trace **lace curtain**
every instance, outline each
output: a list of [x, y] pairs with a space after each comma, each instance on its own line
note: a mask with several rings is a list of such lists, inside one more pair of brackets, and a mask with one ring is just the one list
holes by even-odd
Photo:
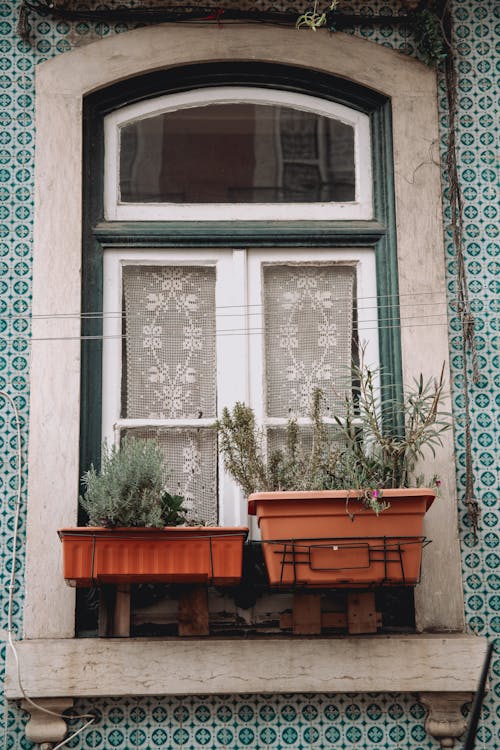
[[267, 413], [268, 417], [309, 417], [314, 388], [319, 388], [324, 392], [326, 408], [341, 409], [344, 394], [349, 387], [349, 370], [352, 356], [353, 312], [355, 268], [345, 265], [271, 265], [264, 267], [265, 341], [266, 363], [266, 393]]
[[123, 281], [126, 326], [125, 389], [122, 415], [130, 418], [196, 418], [216, 416], [216, 346], [215, 323], [215, 269], [211, 267], [162, 267], [124, 266]]
[[206, 427], [194, 428], [182, 427], [182, 419], [216, 418], [216, 340], [215, 317], [215, 269], [211, 267], [184, 267], [124, 266], [123, 271], [123, 285], [125, 320], [124, 372], [122, 402], [123, 415], [129, 418], [144, 419], [178, 419], [180, 427], [128, 429], [127, 433], [141, 439], [156, 439], [164, 451], [169, 472], [165, 479], [168, 491], [185, 496], [190, 518], [212, 524], [217, 523], [217, 438], [215, 429]]

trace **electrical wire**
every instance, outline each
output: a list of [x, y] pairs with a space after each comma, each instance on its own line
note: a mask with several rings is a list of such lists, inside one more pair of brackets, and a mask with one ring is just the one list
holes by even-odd
[[[29, 342], [61, 342], [68, 341], [93, 342], [117, 340], [127, 340], [126, 334], [95, 334], [92, 335], [58, 336], [42, 337], [30, 337]], [[392, 330], [399, 331], [424, 327], [431, 328], [447, 327], [449, 321], [445, 320], [441, 322], [430, 323], [428, 322], [401, 324], [397, 322], [391, 325], [383, 325], [363, 326], [362, 332], [375, 331]], [[250, 336], [260, 336], [265, 333], [274, 332], [272, 327], [249, 329], [244, 328], [230, 329], [215, 332], [214, 335], [216, 339], [239, 336], [245, 337]], [[184, 340], [184, 336], [170, 333], [168, 337], [169, 341]], [[21, 351], [18, 356], [23, 356]]]
[[[229, 8], [221, 8], [217, 6], [155, 6], [127, 7], [122, 4], [114, 7], [93, 9], [80, 7], [72, 9], [47, 0], [43, 2], [30, 2], [30, 0], [23, 0], [21, 7], [23, 14], [18, 30], [21, 36], [29, 40], [29, 32], [27, 28], [27, 16], [31, 13], [39, 16], [72, 21], [85, 20], [95, 21], [145, 23], [173, 22], [197, 25], [215, 22], [219, 26], [228, 22], [233, 23], [244, 22], [272, 24], [283, 26], [296, 25], [297, 13], [278, 11], [272, 8], [265, 10]], [[359, 14], [346, 14], [328, 10], [326, 14], [328, 28], [332, 29], [348, 27], [354, 25], [371, 25], [408, 24], [411, 20], [411, 15], [399, 15], [389, 14], [372, 16]]]
[[[93, 717], [88, 720], [83, 726], [68, 737], [53, 747], [52, 750], [57, 750], [62, 747], [66, 745], [75, 737], [82, 733], [88, 727], [95, 722], [96, 718], [94, 715], [89, 714], [89, 716]], [[82, 718], [86, 715], [81, 715], [75, 718]]]
[[[379, 303], [386, 303], [384, 308], [389, 309], [395, 308], [402, 309], [415, 306], [415, 300], [418, 299], [419, 307], [430, 305], [448, 305], [445, 300], [436, 302], [429, 298], [435, 297], [437, 292], [421, 290], [403, 294], [396, 294], [360, 296], [355, 297], [358, 303], [373, 300], [373, 305], [364, 306], [364, 310], [377, 309]], [[76, 319], [99, 319], [109, 317], [124, 317], [124, 310], [117, 311], [92, 311], [64, 313], [18, 314], [0, 315], [0, 319], [27, 320]], [[254, 314], [248, 311], [255, 308], [261, 309], [265, 306], [261, 303], [247, 304], [236, 305], [218, 305], [214, 306], [215, 311], [222, 310], [240, 310], [246, 314]], [[347, 297], [336, 297], [329, 300], [333, 303], [349, 301]], [[429, 301], [422, 303], [422, 299], [426, 297]], [[396, 300], [388, 305], [387, 300]], [[409, 299], [408, 303], [404, 302], [405, 297]]]
[[[118, 340], [126, 340], [127, 336], [124, 334], [97, 334], [93, 335], [58, 336], [48, 337], [34, 337], [29, 340], [35, 342], [68, 341], [95, 341]], [[368, 327], [364, 325], [362, 331], [400, 330], [418, 328], [422, 327], [433, 328], [447, 326], [448, 322], [446, 320], [442, 322], [430, 323], [426, 322], [420, 323], [411, 323], [407, 325], [396, 324], [383, 326], [375, 325]], [[272, 327], [265, 328], [245, 329], [244, 328], [230, 329], [216, 332], [214, 337], [219, 338], [235, 336], [262, 335], [273, 331]], [[169, 340], [184, 340], [184, 336], [170, 333]]]
[[[388, 309], [394, 308], [394, 315], [387, 315], [381, 321], [377, 316], [359, 321], [363, 331], [376, 330], [389, 330], [402, 329], [426, 326], [426, 327], [447, 326], [449, 322], [446, 309], [441, 312], [404, 316], [405, 307], [414, 307], [414, 305], [393, 305]], [[126, 320], [125, 311], [115, 312], [110, 311], [101, 313], [63, 314], [50, 316], [44, 315], [34, 316], [32, 320], [78, 320], [94, 322], [113, 320]], [[236, 319], [262, 316], [263, 305], [249, 305], [227, 306], [215, 308], [216, 319], [227, 318]], [[126, 338], [121, 334], [84, 333], [71, 336], [30, 336], [30, 342], [44, 341], [73, 341], [77, 340], [86, 341]], [[264, 334], [263, 327], [240, 326], [240, 327], [218, 329], [215, 333], [216, 337], [226, 336]], [[217, 309], [236, 309], [235, 313], [218, 314]], [[279, 330], [279, 328], [265, 325], [265, 333]], [[169, 338], [174, 339], [184, 337], [171, 332]], [[446, 303], [432, 303], [427, 303], [434, 310], [437, 305]], [[362, 312], [377, 308], [363, 307]], [[260, 308], [254, 312], [248, 310], [252, 308]], [[12, 316], [12, 321], [21, 318]], [[398, 313], [403, 312], [403, 317]]]

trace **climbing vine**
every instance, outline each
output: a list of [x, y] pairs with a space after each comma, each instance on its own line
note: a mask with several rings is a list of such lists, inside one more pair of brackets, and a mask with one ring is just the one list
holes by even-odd
[[446, 41], [447, 51], [444, 67], [448, 113], [448, 138], [446, 154], [446, 174], [449, 187], [449, 197], [451, 217], [451, 227], [455, 257], [457, 262], [457, 281], [455, 305], [461, 321], [462, 345], [462, 366], [464, 409], [465, 465], [465, 503], [468, 515], [474, 534], [477, 534], [480, 512], [479, 504], [475, 496], [475, 484], [472, 451], [470, 395], [471, 379], [473, 384], [477, 384], [479, 380], [479, 371], [475, 341], [475, 318], [471, 309], [464, 253], [463, 226], [463, 202], [458, 170], [456, 135], [457, 131], [457, 65], [455, 48], [452, 42], [452, 21], [447, 2], [442, 17], [443, 37]]

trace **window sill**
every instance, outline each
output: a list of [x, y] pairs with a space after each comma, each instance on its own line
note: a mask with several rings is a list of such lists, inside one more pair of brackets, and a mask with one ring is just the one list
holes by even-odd
[[[41, 639], [20, 641], [16, 644], [24, 692], [32, 698], [126, 696], [260, 693], [423, 692], [465, 693], [475, 691], [486, 648], [486, 639], [464, 634], [426, 634], [422, 635], [322, 638], [190, 639]], [[23, 697], [12, 652], [8, 649], [5, 695], [11, 700]]]

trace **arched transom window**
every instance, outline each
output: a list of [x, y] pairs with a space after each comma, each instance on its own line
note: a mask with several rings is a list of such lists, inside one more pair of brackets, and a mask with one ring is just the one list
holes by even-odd
[[105, 206], [107, 219], [268, 219], [273, 220], [304, 219], [368, 219], [372, 217], [371, 160], [368, 116], [345, 106], [302, 94], [255, 87], [226, 86], [201, 89], [157, 98], [122, 108], [106, 118], [106, 183]]

